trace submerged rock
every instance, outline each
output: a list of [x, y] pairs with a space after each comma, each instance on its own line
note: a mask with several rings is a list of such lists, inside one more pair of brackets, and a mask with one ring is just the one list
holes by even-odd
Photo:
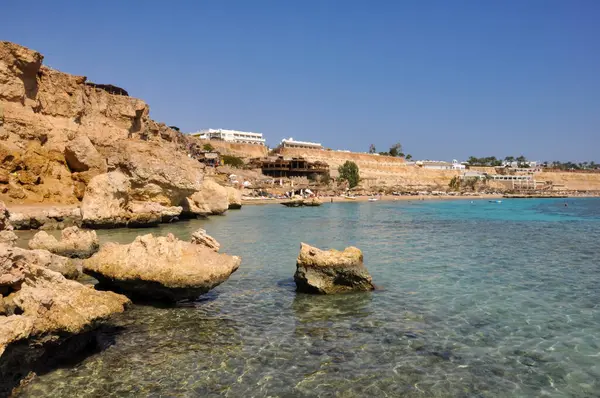
[[294, 278], [298, 291], [308, 293], [331, 294], [355, 291], [369, 291], [374, 289], [371, 277], [363, 263], [363, 256], [361, 250], [355, 247], [349, 247], [342, 251], [333, 250], [324, 251], [301, 242], [301, 248], [297, 260], [297, 268]]
[[193, 233], [191, 239], [191, 243], [201, 245], [206, 247], [216, 252], [218, 252], [220, 248], [219, 242], [211, 236], [207, 234], [204, 229], [199, 229]]
[[171, 233], [165, 237], [155, 237], [151, 234], [136, 237], [131, 244], [124, 245], [113, 243], [104, 244], [98, 253], [84, 261], [84, 272], [98, 279], [101, 287], [117, 290], [137, 298], [153, 300], [175, 301], [185, 299], [194, 299], [227, 280], [232, 273], [238, 269], [241, 261], [239, 257], [220, 254], [204, 246], [178, 240]]
[[[27, 250], [0, 245], [0, 395], [7, 395], [19, 379], [27, 375], [31, 362], [43, 358], [45, 348], [47, 344], [58, 345], [67, 338], [95, 328], [99, 323], [115, 313], [121, 313], [129, 301], [126, 297], [115, 293], [98, 291], [74, 281], [67, 280], [62, 275], [36, 263], [35, 256], [30, 256]], [[27, 349], [23, 351], [23, 344]]]
[[75, 226], [64, 229], [61, 233], [61, 237], [60, 241], [53, 236], [43, 231], [38, 232], [29, 242], [29, 249], [45, 249], [52, 253], [62, 256], [74, 258], [85, 258], [89, 257], [97, 251], [99, 247], [98, 238], [95, 231], [90, 231], [80, 230], [78, 227]]

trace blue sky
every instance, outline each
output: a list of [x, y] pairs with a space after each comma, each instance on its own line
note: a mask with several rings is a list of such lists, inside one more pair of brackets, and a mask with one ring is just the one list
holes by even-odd
[[44, 53], [46, 64], [66, 72], [88, 76], [92, 82], [117, 84], [150, 104], [152, 118], [188, 131], [211, 127], [263, 132], [271, 146], [284, 137], [321, 142], [330, 148], [366, 151], [372, 142], [380, 151], [399, 141], [415, 158], [444, 159], [522, 154], [534, 160], [600, 160], [600, 0], [409, 1], [299, 0], [189, 1], [28, 1], [8, 0], [3, 3], [0, 40], [13, 41]]

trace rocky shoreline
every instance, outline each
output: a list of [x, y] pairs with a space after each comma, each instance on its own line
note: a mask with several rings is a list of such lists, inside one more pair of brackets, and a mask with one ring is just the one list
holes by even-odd
[[228, 279], [241, 263], [241, 257], [218, 253], [219, 243], [202, 229], [194, 233], [190, 242], [181, 241], [170, 234], [164, 237], [155, 237], [151, 234], [139, 236], [130, 244], [124, 245], [109, 243], [99, 246], [95, 231], [83, 230], [73, 227], [63, 230], [60, 241], [43, 231], [38, 232], [29, 242], [30, 250], [14, 246], [16, 238], [9, 223], [1, 233], [0, 254], [0, 396], [6, 396], [51, 363], [93, 352], [95, 348], [95, 331], [107, 323], [113, 315], [124, 312], [131, 300], [140, 301], [148, 305], [170, 305], [181, 300], [194, 300]]
[[[66, 74], [42, 65], [43, 56], [37, 52], [9, 42], [0, 43], [0, 396], [5, 396], [54, 359], [88, 352], [94, 344], [94, 332], [115, 314], [122, 313], [132, 300], [143, 300], [150, 304], [195, 299], [226, 280], [240, 266], [241, 258], [217, 252], [218, 243], [204, 232], [195, 233], [192, 241], [182, 241], [170, 235], [163, 237], [142, 234], [129, 245], [107, 244], [100, 247], [94, 229], [127, 227], [131, 228], [150, 227], [166, 222], [219, 215], [242, 206], [241, 192], [215, 173], [209, 173], [193, 155], [193, 142], [177, 130], [150, 119], [148, 106], [142, 101], [88, 82], [85, 77]], [[29, 249], [15, 247], [16, 236], [12, 230], [41, 230], [29, 242]], [[58, 240], [42, 230], [62, 230]]]

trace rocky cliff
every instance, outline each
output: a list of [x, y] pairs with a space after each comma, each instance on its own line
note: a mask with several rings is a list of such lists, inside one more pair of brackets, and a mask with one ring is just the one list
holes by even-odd
[[150, 119], [148, 105], [141, 100], [127, 96], [127, 91], [108, 85], [99, 85], [88, 82], [86, 77], [66, 74], [42, 65], [43, 56], [37, 52], [9, 42], [0, 42], [0, 199], [9, 204], [38, 203], [59, 204], [76, 203], [83, 198], [87, 186], [94, 176], [114, 171], [123, 172], [130, 180], [131, 200], [154, 200], [166, 206], [175, 206], [200, 188], [204, 170], [200, 164], [187, 156], [188, 137]]
[[261, 145], [230, 142], [215, 140], [202, 140], [195, 138], [191, 138], [201, 147], [209, 143], [214, 148], [222, 155], [234, 156], [246, 159], [252, 158], [263, 157], [267, 156], [268, 152], [267, 146]]

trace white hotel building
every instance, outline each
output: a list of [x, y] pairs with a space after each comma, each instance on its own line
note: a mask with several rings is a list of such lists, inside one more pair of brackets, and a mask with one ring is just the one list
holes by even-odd
[[228, 142], [245, 143], [249, 144], [264, 145], [266, 141], [263, 137], [262, 133], [247, 132], [234, 130], [218, 129], [205, 129], [194, 133], [190, 133], [190, 135], [204, 140], [220, 140]]
[[310, 142], [304, 141], [297, 141], [290, 137], [291, 138], [283, 139], [281, 140], [280, 147], [285, 148], [297, 148], [318, 149], [323, 149], [323, 147], [321, 143]]

